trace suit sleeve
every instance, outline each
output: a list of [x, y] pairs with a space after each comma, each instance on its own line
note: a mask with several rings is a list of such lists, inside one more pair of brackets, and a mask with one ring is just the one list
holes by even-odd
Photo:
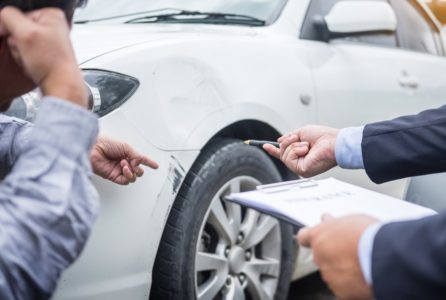
[[381, 183], [402, 178], [434, 173], [446, 172], [446, 105], [436, 109], [427, 110], [415, 115], [402, 117], [389, 121], [370, 124], [364, 127], [362, 146], [362, 151], [365, 170], [370, 178], [376, 183]]
[[412, 299], [445, 299], [446, 295], [446, 213], [442, 214], [415, 221], [392, 223], [383, 226], [378, 232], [374, 241], [372, 260], [373, 289], [377, 300]]

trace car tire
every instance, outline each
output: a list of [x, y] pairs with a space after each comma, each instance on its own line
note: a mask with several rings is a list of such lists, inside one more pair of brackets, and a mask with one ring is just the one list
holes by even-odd
[[[272, 160], [260, 149], [247, 146], [237, 140], [219, 139], [205, 147], [187, 175], [174, 203], [167, 221], [159, 247], [153, 270], [153, 278], [150, 299], [250, 299], [254, 300], [273, 299], [286, 299], [292, 274], [296, 252], [292, 227], [266, 216], [217, 199], [222, 197], [238, 187], [242, 191], [255, 188], [255, 184], [276, 182], [282, 180]], [[231, 230], [221, 230], [220, 221], [215, 217], [220, 206], [225, 210], [227, 219], [233, 213]], [[207, 265], [203, 263], [203, 258], [208, 256], [214, 259], [217, 254], [219, 258], [213, 263], [223, 262], [219, 268], [206, 270]], [[267, 230], [273, 222], [277, 224], [259, 244], [247, 250], [256, 240], [252, 236], [264, 234]], [[248, 236], [243, 240], [243, 235], [239, 233], [236, 242], [231, 242], [235, 226], [239, 223]], [[219, 282], [211, 286], [215, 290], [207, 290], [209, 283]], [[258, 266], [263, 263], [266, 267], [260, 271]], [[229, 183], [229, 191], [221, 191]], [[252, 230], [248, 227], [254, 222], [256, 227]], [[227, 259], [227, 264], [223, 267], [224, 261], [223, 254]], [[221, 289], [214, 295], [216, 288], [221, 285]], [[243, 273], [242, 266], [250, 272]], [[268, 255], [276, 259], [268, 259]], [[216, 231], [224, 233], [219, 235]]]

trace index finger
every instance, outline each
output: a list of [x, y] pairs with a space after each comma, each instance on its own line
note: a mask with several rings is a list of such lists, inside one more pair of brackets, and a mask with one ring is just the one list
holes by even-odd
[[278, 159], [280, 159], [280, 149], [270, 144], [264, 144], [263, 147], [264, 150], [269, 154], [274, 157]]
[[284, 160], [283, 159], [287, 150], [290, 145], [298, 142], [298, 137], [295, 135], [290, 135], [288, 138], [280, 142], [280, 159]]
[[143, 162], [142, 160], [143, 165], [147, 166], [153, 169], [157, 169], [159, 168], [159, 164], [155, 161], [147, 157], [144, 157]]
[[159, 168], [159, 164], [155, 161], [146, 156], [142, 155], [136, 159], [133, 159], [131, 164], [134, 169], [137, 165], [142, 164], [153, 169], [157, 169]]
[[33, 22], [28, 18], [18, 9], [14, 7], [8, 6], [0, 10], [0, 23], [2, 28], [1, 30], [1, 34], [4, 35], [10, 34], [15, 36], [20, 35], [27, 31], [35, 26]]

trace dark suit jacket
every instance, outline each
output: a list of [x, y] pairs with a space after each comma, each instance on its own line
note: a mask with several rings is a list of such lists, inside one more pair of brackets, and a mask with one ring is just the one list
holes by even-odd
[[[393, 300], [416, 299], [424, 300], [435, 299], [446, 299], [446, 212], [437, 216], [431, 217], [416, 221], [394, 223], [383, 226], [375, 238], [372, 259], [372, 266], [373, 286], [375, 295], [378, 300]], [[370, 178], [377, 183], [429, 173], [446, 172], [446, 105], [438, 109], [428, 110], [417, 115], [403, 117], [390, 121], [367, 125], [364, 130], [362, 145], [363, 158], [366, 171]]]

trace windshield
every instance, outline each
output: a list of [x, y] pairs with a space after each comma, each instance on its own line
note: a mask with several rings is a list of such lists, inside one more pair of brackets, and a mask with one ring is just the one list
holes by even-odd
[[75, 22], [90, 22], [116, 18], [125, 16], [161, 14], [167, 11], [172, 10], [196, 11], [200, 12], [242, 15], [252, 17], [270, 23], [277, 18], [287, 0], [130, 0], [116, 0], [112, 1], [108, 0], [89, 0], [88, 5], [85, 7], [77, 10], [74, 19]]

